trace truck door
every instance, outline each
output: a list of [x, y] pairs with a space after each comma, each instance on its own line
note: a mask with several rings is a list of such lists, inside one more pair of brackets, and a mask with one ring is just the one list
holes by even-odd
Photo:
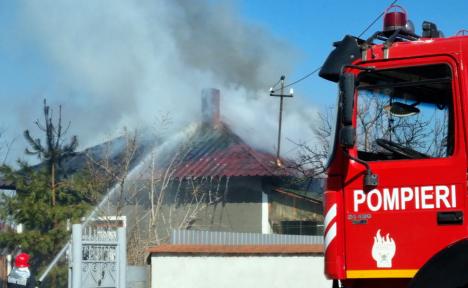
[[458, 74], [456, 62], [450, 57], [439, 57], [376, 62], [369, 65], [376, 66], [376, 71], [363, 71], [359, 73], [355, 105], [356, 146], [348, 152], [353, 156], [368, 163], [372, 172], [378, 176], [378, 185], [374, 187], [363, 187], [364, 165], [352, 160], [348, 164], [344, 187], [346, 271], [347, 278], [411, 278], [432, 255], [466, 235], [466, 228], [463, 222], [466, 190], [466, 160]]

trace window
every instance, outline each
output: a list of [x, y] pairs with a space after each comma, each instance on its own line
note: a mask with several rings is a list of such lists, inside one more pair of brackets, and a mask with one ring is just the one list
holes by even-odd
[[274, 233], [282, 234], [297, 235], [323, 235], [323, 225], [317, 222], [311, 221], [281, 221], [278, 223], [273, 224], [273, 229]]
[[431, 65], [364, 72], [359, 75], [359, 79], [357, 106], [357, 135], [358, 157], [363, 160], [370, 161], [409, 159], [440, 158], [450, 156], [453, 152], [454, 139], [453, 130], [453, 109], [451, 81], [452, 74], [449, 66], [444, 64]]

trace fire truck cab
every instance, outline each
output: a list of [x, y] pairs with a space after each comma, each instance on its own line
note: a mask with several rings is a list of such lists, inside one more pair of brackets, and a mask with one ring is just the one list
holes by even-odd
[[468, 99], [468, 36], [443, 37], [434, 23], [424, 22], [422, 36], [416, 35], [406, 18], [406, 12], [400, 7], [391, 7], [384, 16], [384, 29], [366, 40], [348, 36], [334, 44], [335, 48], [325, 62], [320, 72], [321, 77], [338, 83], [339, 90], [336, 126], [329, 158], [327, 187], [324, 195], [325, 219], [325, 275], [333, 281], [335, 287], [358, 288], [407, 287], [443, 288], [468, 287], [468, 227], [464, 216], [467, 209]]

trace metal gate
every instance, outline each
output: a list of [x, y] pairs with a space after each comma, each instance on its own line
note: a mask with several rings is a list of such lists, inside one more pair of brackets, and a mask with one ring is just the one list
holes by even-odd
[[93, 222], [84, 227], [80, 224], [74, 224], [72, 229], [71, 262], [71, 288], [95, 288], [99, 287], [114, 288], [122, 288], [126, 287], [126, 268], [127, 264], [126, 245], [126, 232], [124, 227], [117, 227], [114, 225], [97, 225]]

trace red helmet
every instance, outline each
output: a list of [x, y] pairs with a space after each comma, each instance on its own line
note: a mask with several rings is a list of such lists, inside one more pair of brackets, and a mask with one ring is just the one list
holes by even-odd
[[15, 259], [15, 266], [19, 268], [29, 267], [29, 261], [30, 257], [29, 254], [25, 253], [21, 253], [17, 255]]

